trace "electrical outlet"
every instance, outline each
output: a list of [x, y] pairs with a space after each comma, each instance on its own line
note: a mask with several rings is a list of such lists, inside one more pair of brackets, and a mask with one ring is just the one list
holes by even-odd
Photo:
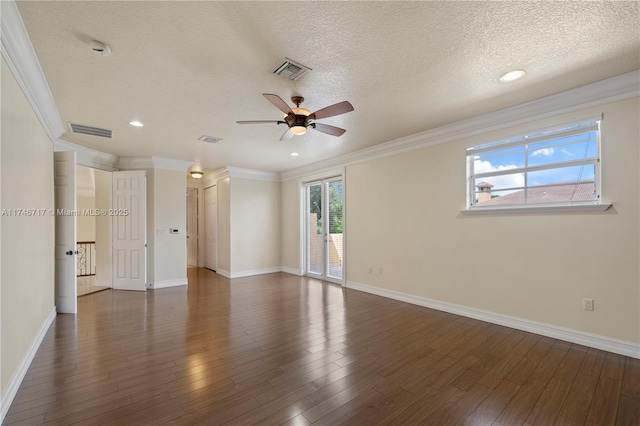
[[379, 274], [382, 274], [383, 272], [382, 268], [380, 266], [379, 270]]
[[589, 311], [594, 311], [594, 300], [590, 298], [584, 298], [583, 301], [583, 309]]

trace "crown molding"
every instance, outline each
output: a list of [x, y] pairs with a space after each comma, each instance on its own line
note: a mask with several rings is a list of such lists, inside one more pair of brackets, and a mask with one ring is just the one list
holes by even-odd
[[118, 158], [118, 165], [121, 170], [130, 170], [153, 169], [154, 167], [152, 157], [139, 157], [127, 156], [123, 156]]
[[178, 160], [159, 157], [142, 157], [122, 156], [124, 157], [119, 157], [118, 162], [120, 169], [127, 170], [152, 169], [159, 169], [186, 172], [193, 162], [190, 161]]
[[13, 0], [0, 1], [0, 22], [2, 54], [37, 116], [51, 140], [54, 141], [66, 131], [34, 50], [23, 22], [16, 5]]
[[324, 170], [346, 166], [389, 156], [430, 146], [449, 142], [542, 119], [591, 107], [619, 101], [640, 96], [640, 70], [629, 73], [542, 98], [509, 108], [471, 118], [363, 149], [341, 156], [280, 173], [283, 181], [302, 178]]
[[75, 151], [77, 155], [77, 164], [80, 165], [107, 171], [115, 171], [119, 170], [118, 166], [119, 162], [119, 158], [117, 156], [99, 151], [59, 139], [54, 139], [54, 152], [65, 151]]
[[205, 174], [201, 180], [203, 187], [208, 187], [216, 184], [220, 180], [227, 178], [238, 178], [255, 180], [281, 182], [280, 173], [276, 172], [272, 172], [228, 166]]
[[205, 188], [216, 185], [218, 181], [226, 178], [230, 177], [229, 172], [227, 168], [222, 168], [216, 170], [212, 172], [206, 172], [202, 179], [200, 179], [202, 182], [202, 187]]
[[279, 172], [271, 172], [252, 169], [241, 168], [228, 166], [227, 169], [231, 178], [238, 178], [255, 180], [270, 181], [281, 182], [281, 177]]
[[154, 157], [156, 156], [152, 157], [153, 168], [158, 169], [171, 170], [175, 171], [186, 172], [190, 168], [194, 161], [184, 160], [179, 160], [160, 157]]

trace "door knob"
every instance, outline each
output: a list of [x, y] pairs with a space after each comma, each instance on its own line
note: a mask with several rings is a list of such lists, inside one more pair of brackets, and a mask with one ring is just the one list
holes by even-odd
[[74, 254], [72, 250], [67, 251], [65, 254], [68, 255], [72, 255]]

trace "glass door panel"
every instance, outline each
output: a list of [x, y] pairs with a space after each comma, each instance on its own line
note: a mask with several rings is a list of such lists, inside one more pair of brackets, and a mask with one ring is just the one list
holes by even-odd
[[327, 262], [325, 271], [328, 278], [335, 280], [342, 281], [343, 277], [343, 181], [340, 179], [330, 181], [325, 183], [325, 191], [327, 202], [328, 231], [325, 258]]
[[305, 217], [305, 240], [306, 274], [312, 276], [342, 284], [344, 276], [343, 265], [344, 252], [343, 215], [343, 207], [344, 195], [342, 178], [334, 178], [306, 184]]
[[322, 231], [322, 223], [323, 203], [322, 190], [323, 186], [321, 182], [317, 183], [308, 184], [306, 188], [306, 214], [307, 218], [306, 223], [306, 261], [307, 274], [321, 277], [324, 275], [323, 266], [324, 239]]

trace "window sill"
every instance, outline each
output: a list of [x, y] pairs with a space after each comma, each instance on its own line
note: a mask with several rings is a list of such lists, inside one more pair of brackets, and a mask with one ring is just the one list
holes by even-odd
[[604, 212], [611, 207], [612, 203], [601, 203], [599, 204], [571, 205], [546, 205], [524, 206], [496, 207], [475, 207], [460, 211], [465, 215], [500, 215], [523, 214], [534, 214], [577, 213], [589, 212], [592, 213]]

